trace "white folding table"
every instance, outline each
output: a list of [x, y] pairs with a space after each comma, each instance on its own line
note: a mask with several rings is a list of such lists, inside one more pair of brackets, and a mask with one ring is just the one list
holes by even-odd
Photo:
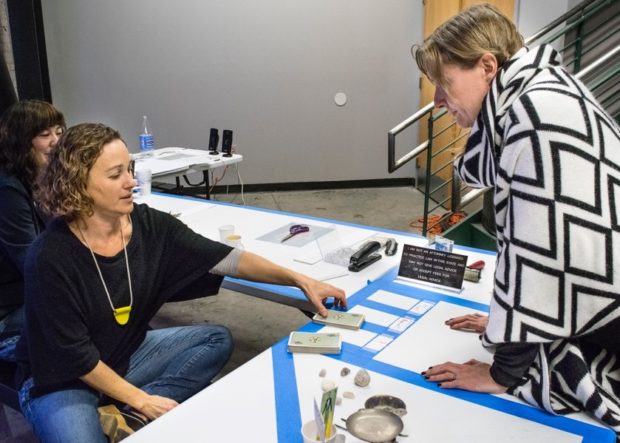
[[153, 178], [165, 179], [166, 178], [175, 178], [177, 190], [181, 188], [180, 177], [195, 172], [202, 172], [205, 185], [206, 198], [210, 199], [210, 183], [208, 170], [239, 163], [243, 160], [243, 156], [235, 153], [228, 156], [221, 152], [216, 154], [212, 154], [205, 150], [199, 149], [193, 149], [178, 147], [166, 147], [153, 150], [152, 152], [133, 154], [132, 158], [136, 163], [136, 168], [146, 168], [151, 170]]
[[[419, 375], [428, 366], [449, 360], [464, 361], [470, 358], [490, 362], [492, 357], [480, 344], [477, 334], [451, 330], [443, 323], [448, 318], [473, 312], [487, 312], [491, 293], [495, 255], [464, 247], [455, 251], [468, 256], [468, 263], [482, 259], [488, 264], [479, 283], [466, 282], [461, 293], [406, 283], [397, 278], [397, 268], [403, 243], [425, 245], [426, 239], [419, 236], [301, 215], [187, 198], [153, 195], [146, 202], [159, 209], [173, 213], [197, 232], [216, 239], [221, 224], [234, 224], [246, 248], [281, 264], [319, 278], [332, 268], [297, 262], [297, 258], [311, 255], [312, 242], [297, 246], [268, 241], [266, 234], [291, 223], [307, 223], [315, 227], [328, 226], [348, 238], [378, 235], [394, 237], [400, 244], [397, 256], [383, 258], [363, 271], [330, 278], [329, 282], [346, 290], [351, 311], [363, 313], [367, 320], [359, 331], [338, 329], [343, 339], [343, 351], [338, 355], [292, 354], [286, 350], [286, 338], [128, 438], [129, 443], [182, 441], [186, 443], [212, 441], [282, 443], [301, 443], [300, 426], [313, 418], [313, 401], [320, 401], [322, 379], [319, 374], [323, 368], [327, 377], [335, 382], [340, 396], [347, 390], [355, 398], [343, 398], [335, 413], [337, 423], [362, 407], [370, 396], [384, 394], [398, 397], [406, 403], [407, 413], [403, 418], [404, 428], [397, 442], [467, 442], [486, 443], [536, 441], [560, 443], [615, 443], [615, 433], [582, 413], [560, 418], [530, 406], [509, 395], [493, 395], [443, 389]], [[303, 295], [296, 289], [226, 278], [225, 285], [239, 291], [304, 308]], [[353, 383], [353, 377], [361, 367], [371, 374], [371, 383], [363, 389]], [[300, 329], [309, 332], [336, 330], [310, 323]], [[361, 442], [344, 431], [347, 443]], [[343, 367], [352, 370], [348, 376], [340, 376]]]

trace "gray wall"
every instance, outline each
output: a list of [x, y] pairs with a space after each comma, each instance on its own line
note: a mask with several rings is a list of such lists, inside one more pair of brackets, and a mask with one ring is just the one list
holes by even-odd
[[[421, 4], [407, 0], [130, 0], [59, 0], [43, 3], [53, 100], [67, 115], [69, 122], [102, 121], [120, 130], [132, 151], [137, 149], [137, 137], [143, 112], [149, 116], [157, 146], [206, 147], [210, 127], [234, 129], [234, 142], [245, 157], [241, 173], [246, 183], [260, 183], [387, 178], [386, 130], [413, 112], [418, 102], [417, 73], [408, 48], [421, 38]], [[346, 92], [349, 102], [343, 107], [335, 106], [334, 94]], [[413, 167], [404, 169], [394, 176], [411, 176]]]
[[[82, 121], [102, 121], [120, 130], [132, 151], [136, 150], [142, 114], [148, 114], [158, 146], [206, 147], [209, 128], [232, 129], [238, 152], [246, 157], [240, 168], [245, 183], [266, 183], [371, 179], [393, 177], [411, 177], [414, 173], [412, 163], [391, 175], [387, 173], [386, 131], [418, 109], [418, 73], [409, 51], [412, 43], [421, 41], [423, 9], [420, 0], [59, 0], [42, 2], [53, 99], [72, 125]], [[558, 5], [565, 5], [567, 0], [522, 0], [517, 3], [519, 22], [527, 22], [528, 15], [545, 23], [559, 15]], [[399, 139], [399, 157], [418, 139], [414, 130]], [[335, 93], [346, 92], [349, 102], [342, 108], [334, 104]], [[237, 183], [234, 175], [228, 173], [230, 183]]]
[[569, 0], [521, 0], [517, 0], [515, 20], [522, 35], [526, 38], [536, 33], [549, 23], [563, 14], [580, 2], [576, 0], [570, 0], [572, 2], [569, 6]]

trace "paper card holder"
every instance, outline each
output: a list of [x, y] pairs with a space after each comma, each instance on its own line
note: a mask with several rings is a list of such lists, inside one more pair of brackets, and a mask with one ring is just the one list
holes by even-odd
[[398, 274], [398, 278], [436, 287], [444, 288], [453, 292], [459, 292], [462, 290], [463, 280], [467, 260], [467, 256], [428, 248], [404, 244]]

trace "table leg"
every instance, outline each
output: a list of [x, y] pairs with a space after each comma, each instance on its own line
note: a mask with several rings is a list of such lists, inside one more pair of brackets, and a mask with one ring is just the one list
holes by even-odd
[[210, 183], [209, 179], [208, 170], [204, 170], [203, 173], [203, 178], [205, 185], [205, 197], [208, 201], [210, 198]]

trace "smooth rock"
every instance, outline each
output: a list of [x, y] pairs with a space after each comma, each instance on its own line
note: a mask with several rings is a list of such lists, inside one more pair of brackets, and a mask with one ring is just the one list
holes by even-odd
[[357, 386], [364, 387], [368, 386], [370, 382], [370, 376], [368, 372], [364, 369], [360, 369], [355, 376], [354, 381], [354, 382]]

